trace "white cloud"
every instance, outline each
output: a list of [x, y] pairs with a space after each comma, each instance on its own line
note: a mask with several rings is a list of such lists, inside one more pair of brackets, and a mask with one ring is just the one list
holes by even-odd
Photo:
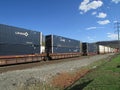
[[93, 12], [92, 15], [96, 15], [97, 13], [98, 12]]
[[97, 28], [98, 27], [88, 27], [90, 28], [86, 28], [86, 30], [93, 30]]
[[108, 20], [104, 20], [102, 21], [98, 21], [97, 23], [101, 25], [109, 24], [111, 22]]
[[86, 30], [93, 30], [101, 28], [105, 28], [103, 27], [88, 27], [90, 28], [86, 28]]
[[120, 2], [120, 0], [113, 0], [111, 1], [117, 4]]
[[104, 18], [108, 15], [105, 13], [101, 12], [95, 17], [102, 18]]
[[114, 40], [118, 38], [118, 35], [113, 33], [107, 33], [107, 37], [113, 40]]
[[89, 1], [91, 0], [83, 0], [83, 3], [82, 1], [79, 7], [79, 11], [80, 10], [84, 12], [86, 12], [92, 9], [96, 9], [102, 6], [103, 4], [104, 3], [100, 0], [95, 0], [91, 2]]

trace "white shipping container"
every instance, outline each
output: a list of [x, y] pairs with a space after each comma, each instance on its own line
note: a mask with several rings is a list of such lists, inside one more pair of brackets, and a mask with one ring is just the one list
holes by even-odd
[[45, 46], [41, 46], [41, 50], [40, 53], [45, 53]]
[[108, 52], [108, 48], [109, 47], [105, 46], [105, 53], [108, 53], [109, 51]]
[[103, 45], [99, 45], [99, 52], [100, 54], [104, 54], [105, 52], [105, 47]]
[[111, 53], [111, 48], [109, 46], [108, 49], [109, 53]]

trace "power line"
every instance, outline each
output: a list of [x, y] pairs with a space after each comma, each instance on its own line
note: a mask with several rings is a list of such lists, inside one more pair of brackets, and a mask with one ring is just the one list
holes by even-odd
[[118, 47], [120, 53], [120, 37], [119, 39], [120, 33], [120, 29], [119, 31], [120, 26], [120, 22], [118, 21], [116, 21], [114, 25], [115, 25], [115, 27], [117, 30], [116, 31], [118, 35]]

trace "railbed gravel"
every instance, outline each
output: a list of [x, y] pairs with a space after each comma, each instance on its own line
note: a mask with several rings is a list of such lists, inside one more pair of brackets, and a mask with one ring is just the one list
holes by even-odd
[[65, 62], [61, 62], [53, 64], [39, 66], [32, 68], [22, 70], [10, 71], [3, 73], [0, 74], [0, 90], [19, 90], [19, 88], [25, 86], [29, 86], [29, 84], [42, 83], [46, 83], [54, 76], [61, 72], [68, 72], [81, 68], [83, 66], [87, 66], [87, 65], [92, 63], [92, 62], [106, 58], [110, 56], [110, 55], [114, 55], [112, 52], [111, 54], [101, 55], [97, 55], [82, 59], [78, 60], [69, 61]]

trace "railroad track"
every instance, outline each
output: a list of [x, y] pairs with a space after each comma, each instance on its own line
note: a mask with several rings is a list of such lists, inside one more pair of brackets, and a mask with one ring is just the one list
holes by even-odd
[[[23, 70], [23, 69], [29, 69], [29, 68], [39, 67], [44, 65], [55, 64], [55, 63], [60, 63], [60, 62], [68, 62], [68, 61], [72, 61], [72, 60], [80, 60], [81, 59], [89, 58], [94, 56], [80, 56], [81, 57], [67, 58], [67, 59], [49, 60], [49, 61], [37, 61], [38, 62], [20, 63], [20, 64], [15, 64], [15, 65], [5, 65], [5, 66], [0, 66], [0, 73], [3, 73], [8, 71]], [[94, 55], [95, 56], [95, 55]], [[97, 56], [97, 55], [96, 56]], [[99, 55], [98, 55], [99, 56]], [[115, 56], [115, 55], [114, 56]]]
[[73, 60], [80, 60], [80, 59], [92, 57], [93, 56], [80, 56], [82, 57], [78, 57], [63, 59], [54, 60], [46, 61], [42, 61], [32, 62], [19, 64], [11, 65], [0, 66], [0, 73], [3, 73], [8, 71], [21, 70], [25, 69], [32, 68], [40, 66], [52, 64], [56, 63], [65, 62]]

